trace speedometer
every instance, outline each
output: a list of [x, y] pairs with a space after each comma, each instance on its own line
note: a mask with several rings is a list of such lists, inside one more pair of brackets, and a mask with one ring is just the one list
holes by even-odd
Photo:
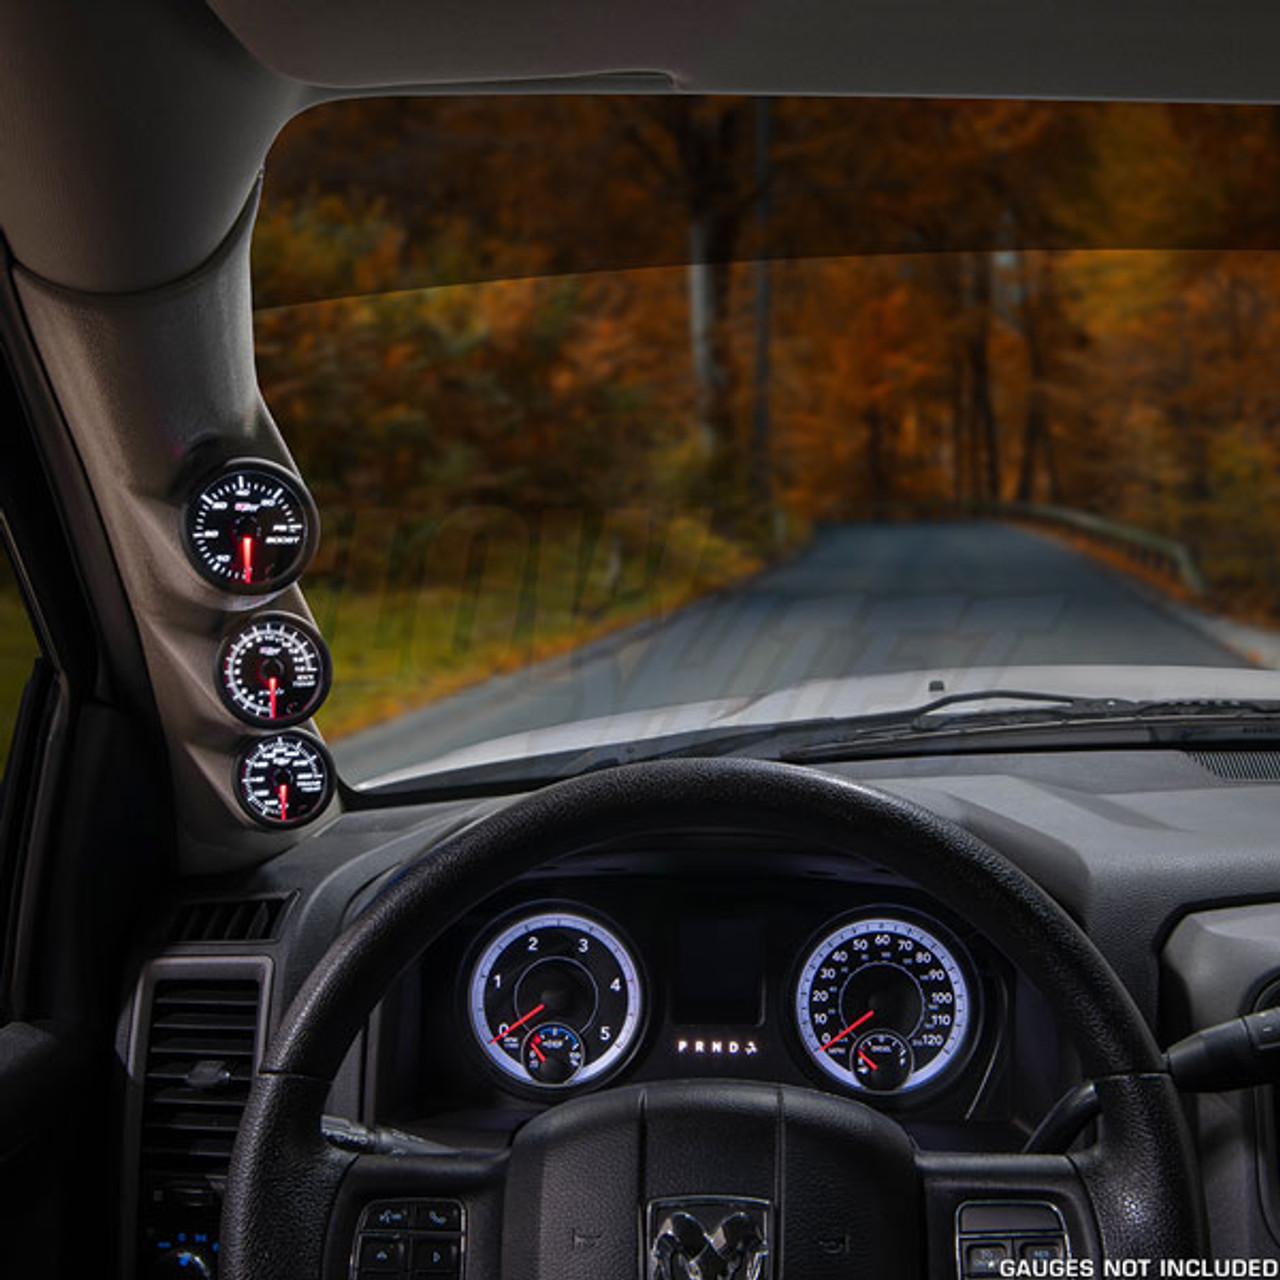
[[850, 1089], [881, 1094], [901, 1094], [920, 1089], [958, 1065], [971, 1039], [974, 999], [957, 944], [944, 941], [937, 928], [894, 916], [876, 915], [853, 919], [827, 933], [810, 951], [803, 964], [795, 995], [795, 1013], [801, 1041], [807, 1054], [824, 1073]]
[[468, 1000], [471, 1028], [486, 1059], [510, 1080], [540, 1089], [559, 1089], [591, 1083], [620, 1066], [635, 1045], [642, 1024], [643, 998], [639, 969], [627, 946], [610, 927], [575, 911], [554, 909], [526, 915], [505, 927], [483, 947], [471, 971]]

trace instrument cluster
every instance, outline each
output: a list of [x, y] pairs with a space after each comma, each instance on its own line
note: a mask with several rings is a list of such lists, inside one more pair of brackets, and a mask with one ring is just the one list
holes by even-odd
[[[460, 926], [449, 955], [427, 953], [429, 973], [460, 973], [451, 1008], [433, 982], [421, 1009], [429, 1096], [474, 1104], [482, 1097], [549, 1101], [611, 1082], [717, 1075], [800, 1083], [857, 1096], [891, 1109], [968, 1108], [992, 1081], [1008, 987], [1004, 962], [962, 926], [910, 891], [889, 896], [866, 887], [839, 894], [800, 880], [759, 886], [741, 880], [730, 889], [714, 881], [659, 885], [647, 879], [631, 892], [593, 893], [586, 884], [564, 886], [572, 892], [511, 902], [490, 917]], [[464, 1040], [466, 1053], [431, 1055], [434, 1039]], [[678, 896], [681, 908], [671, 911], [667, 894]]]

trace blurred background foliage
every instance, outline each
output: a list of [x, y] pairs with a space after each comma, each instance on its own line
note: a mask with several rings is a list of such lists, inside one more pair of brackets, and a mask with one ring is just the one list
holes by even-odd
[[1254, 619], [1280, 617], [1280, 362], [1280, 114], [1270, 108], [1039, 103], [547, 97], [384, 100], [327, 104], [294, 120], [272, 150], [254, 245], [258, 364], [264, 392], [324, 513], [325, 547], [306, 584], [340, 671], [325, 728], [342, 733], [683, 603], [789, 553], [816, 522], [989, 514], [1002, 503], [1036, 501], [1086, 510], [1185, 542], [1202, 567], [1218, 607]]

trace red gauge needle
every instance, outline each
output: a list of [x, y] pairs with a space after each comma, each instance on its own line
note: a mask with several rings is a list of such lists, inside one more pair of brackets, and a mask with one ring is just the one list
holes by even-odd
[[488, 1043], [492, 1044], [517, 1029], [546, 1008], [545, 1003], [540, 1003], [512, 1024], [492, 1037]]
[[243, 569], [243, 579], [245, 583], [251, 583], [252, 577], [253, 537], [244, 535], [241, 539], [241, 550]]
[[825, 1052], [833, 1045], [858, 1028], [874, 1016], [874, 1010], [869, 1010], [820, 1046], [820, 1052]]
[[878, 1066], [863, 1050], [859, 1049], [856, 1054], [859, 1058], [870, 1070], [875, 1071], [879, 1069]]
[[281, 783], [278, 788], [278, 795], [280, 810], [280, 817], [281, 821], [287, 821], [288, 791], [288, 783]]
[[270, 704], [270, 710], [269, 714], [271, 719], [275, 719], [277, 715], [277, 702], [278, 680], [274, 675], [268, 678], [268, 685]]
[[533, 1050], [540, 1062], [545, 1063], [547, 1060], [546, 1056], [541, 1050], [539, 1046], [540, 1038], [539, 1034], [535, 1036], [530, 1043]]

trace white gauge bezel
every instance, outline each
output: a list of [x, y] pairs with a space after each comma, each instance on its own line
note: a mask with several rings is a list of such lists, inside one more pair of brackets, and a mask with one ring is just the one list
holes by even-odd
[[[944, 939], [934, 926], [896, 915], [862, 915], [825, 932], [808, 950], [795, 985], [793, 1008], [795, 1024], [807, 1056], [814, 1065], [845, 1088], [870, 1096], [890, 1098], [913, 1094], [961, 1064], [972, 1033], [976, 998], [964, 964], [957, 958], [958, 945]], [[886, 932], [911, 937], [931, 951], [947, 974], [954, 996], [951, 1027], [941, 1048], [929, 1063], [915, 1072], [896, 1090], [882, 1093], [866, 1088], [855, 1074], [825, 1052], [808, 1012], [814, 981], [822, 960], [833, 950], [857, 936]]]
[[[594, 919], [570, 910], [547, 909], [520, 916], [489, 940], [472, 965], [467, 998], [468, 1013], [476, 1043], [492, 1066], [520, 1084], [543, 1092], [581, 1087], [606, 1075], [621, 1065], [634, 1047], [642, 1025], [644, 993], [640, 970], [629, 947], [613, 929]], [[489, 1043], [493, 1031], [488, 1025], [484, 1008], [485, 992], [497, 958], [512, 944], [528, 934], [547, 928], [566, 928], [586, 934], [604, 945], [618, 963], [628, 994], [627, 1011], [610, 1046], [583, 1066], [570, 1080], [557, 1084], [547, 1084], [530, 1077], [522, 1061], [511, 1058], [497, 1042]], [[586, 1030], [574, 1027], [574, 1031], [586, 1042]]]

